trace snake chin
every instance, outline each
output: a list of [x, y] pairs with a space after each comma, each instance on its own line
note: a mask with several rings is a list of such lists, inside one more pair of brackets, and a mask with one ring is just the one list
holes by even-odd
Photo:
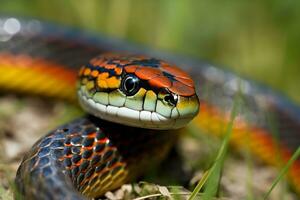
[[142, 128], [162, 130], [174, 129], [178, 129], [184, 127], [188, 122], [192, 120], [193, 116], [185, 117], [171, 118], [167, 118], [158, 113], [144, 110], [140, 111], [135, 110], [125, 107], [119, 107], [110, 105], [106, 105], [96, 102], [92, 99], [85, 96], [79, 89], [78, 94], [79, 102], [84, 109], [89, 113], [104, 120], [105, 120], [125, 125], [130, 126]]

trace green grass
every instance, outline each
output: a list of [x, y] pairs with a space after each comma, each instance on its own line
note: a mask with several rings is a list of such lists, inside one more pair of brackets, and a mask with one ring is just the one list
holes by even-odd
[[264, 200], [267, 200], [272, 191], [279, 182], [281, 180], [282, 180], [287, 173], [289, 168], [290, 168], [294, 161], [297, 160], [297, 159], [300, 155], [300, 147], [297, 148], [297, 149], [289, 160], [283, 167], [276, 178], [273, 182], [271, 186], [267, 192], [264, 197]]
[[221, 177], [221, 172], [222, 168], [228, 148], [230, 136], [231, 136], [233, 126], [235, 117], [237, 116], [237, 113], [239, 108], [238, 95], [237, 95], [235, 99], [231, 113], [230, 120], [227, 127], [225, 135], [217, 156], [212, 166], [209, 170], [204, 173], [203, 178], [199, 181], [197, 185], [191, 194], [189, 198], [189, 200], [195, 200], [195, 199], [197, 195], [206, 183], [206, 186], [203, 195], [203, 200], [206, 200], [211, 199], [216, 196], [217, 192], [217, 190], [219, 187], [219, 181]]
[[[284, 158], [283, 160], [282, 155], [280, 152], [280, 146], [279, 129], [278, 119], [273, 113], [269, 113], [266, 115], [267, 119], [267, 124], [269, 127], [270, 128], [273, 140], [276, 145], [276, 154], [275, 156], [278, 161], [280, 166], [285, 166], [284, 163]], [[285, 199], [286, 194], [288, 190], [288, 185], [286, 179], [282, 178], [280, 178], [276, 184], [279, 184], [279, 180], [280, 180], [281, 188], [282, 191], [280, 193], [280, 199]], [[273, 188], [271, 188], [269, 192], [271, 193], [271, 190], [273, 190]], [[271, 195], [269, 194], [265, 196], [267, 196]], [[268, 197], [264, 197], [266, 198]]]

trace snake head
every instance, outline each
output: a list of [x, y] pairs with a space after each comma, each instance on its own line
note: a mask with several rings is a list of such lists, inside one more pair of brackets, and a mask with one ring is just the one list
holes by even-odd
[[136, 56], [108, 54], [104, 54], [93, 59], [87, 64], [82, 67], [79, 73], [78, 94], [79, 100], [84, 110], [102, 119], [130, 126], [153, 129], [176, 129], [184, 126], [198, 113], [199, 107], [199, 101], [195, 91], [194, 83], [190, 76], [180, 69], [164, 61], [144, 56]]

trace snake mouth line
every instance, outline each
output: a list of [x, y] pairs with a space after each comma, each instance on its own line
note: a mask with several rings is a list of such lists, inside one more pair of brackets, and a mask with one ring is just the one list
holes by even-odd
[[94, 101], [93, 99], [88, 97], [80, 90], [78, 90], [78, 95], [80, 104], [90, 113], [95, 116], [105, 120], [110, 121], [129, 126], [144, 128], [151, 129], [163, 130], [172, 129], [176, 129], [180, 128], [184, 126], [192, 119], [191, 117], [185, 118], [181, 117], [177, 118], [167, 118], [156, 112], [143, 110], [139, 111], [125, 107], [121, 107], [109, 105], [105, 105]]

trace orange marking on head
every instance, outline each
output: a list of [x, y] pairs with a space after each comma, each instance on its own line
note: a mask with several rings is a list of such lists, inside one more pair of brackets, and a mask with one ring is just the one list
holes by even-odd
[[139, 66], [133, 65], [129, 66], [127, 66], [125, 67], [125, 71], [128, 73], [134, 73], [137, 69], [138, 67], [139, 69]]
[[117, 67], [114, 69], [116, 74], [119, 75], [121, 75], [122, 71], [122, 68], [118, 67]]
[[108, 88], [107, 83], [105, 80], [99, 79], [98, 78], [97, 83], [100, 88]]
[[91, 69], [89, 68], [85, 68], [84, 73], [85, 77], [86, 76], [90, 75], [91, 71]]
[[95, 70], [94, 69], [91, 73], [91, 76], [96, 78], [99, 74], [99, 71]]
[[194, 81], [192, 79], [188, 78], [188, 79], [180, 77], [175, 77], [175, 79], [184, 84], [190, 87], [194, 88]]
[[109, 77], [109, 73], [107, 72], [102, 72], [104, 73], [100, 73], [98, 77], [98, 79], [104, 80], [108, 78]]
[[181, 83], [177, 81], [173, 81], [172, 84], [172, 86], [168, 89], [172, 92], [177, 94], [181, 96], [191, 96], [195, 94], [195, 92], [194, 88], [187, 86], [186, 85]]
[[121, 81], [114, 76], [112, 77], [111, 77], [107, 79], [106, 78], [106, 82], [108, 86], [108, 88], [118, 88], [120, 85]]
[[156, 77], [149, 80], [149, 84], [154, 87], [160, 88], [163, 87], [169, 88], [171, 86], [171, 82], [168, 78], [164, 76], [159, 76], [161, 77]]
[[185, 78], [187, 79], [191, 79], [189, 75], [187, 73], [180, 69], [175, 66], [170, 66], [170, 65], [166, 63], [166, 65], [163, 61], [163, 64], [161, 66], [162, 70], [163, 70], [177, 77]]
[[107, 64], [102, 67], [105, 67], [107, 69], [115, 69], [116, 67], [116, 65], [112, 64]]
[[159, 76], [163, 76], [162, 72], [161, 70], [157, 68], [145, 67], [138, 67], [136, 71], [135, 72], [136, 76], [140, 78], [141, 79], [145, 80], [149, 80], [155, 77]]

